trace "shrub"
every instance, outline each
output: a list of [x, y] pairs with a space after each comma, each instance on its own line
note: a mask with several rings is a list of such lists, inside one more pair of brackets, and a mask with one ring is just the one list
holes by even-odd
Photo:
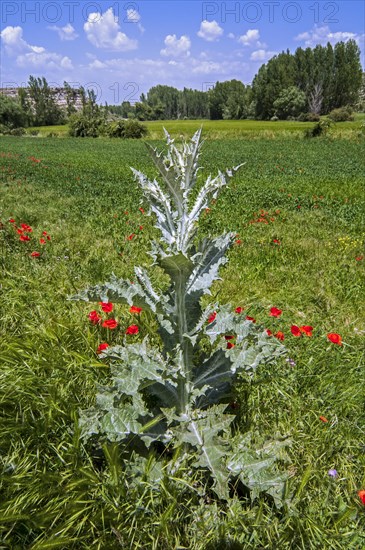
[[26, 134], [26, 132], [25, 128], [21, 127], [16, 127], [18, 128], [14, 128], [9, 131], [9, 134], [15, 136], [22, 136]]
[[328, 116], [333, 122], [337, 122], [350, 121], [354, 120], [354, 118], [352, 114], [352, 109], [349, 107], [340, 107], [342, 108], [335, 109], [330, 112]]
[[147, 134], [147, 130], [146, 126], [142, 124], [137, 120], [120, 120], [114, 122], [108, 123], [106, 127], [106, 135], [113, 138], [134, 138], [138, 139], [143, 137]]
[[272, 116], [270, 120], [275, 122], [280, 120], [279, 119], [275, 114], [274, 116]]
[[320, 121], [320, 115], [315, 113], [309, 112], [307, 113], [301, 113], [297, 119], [297, 121], [302, 122], [316, 122]]
[[[165, 158], [149, 145], [153, 161], [164, 182], [164, 189], [155, 179], [151, 182], [146, 175], [131, 168], [155, 216], [155, 226], [160, 232], [160, 241], [152, 241], [151, 256], [171, 281], [166, 292], [156, 289], [145, 267], [135, 267], [134, 283], [113, 276], [109, 282], [86, 289], [71, 299], [97, 302], [128, 303], [140, 314], [142, 310], [155, 315], [162, 348], [152, 348], [147, 337], [139, 343], [134, 336], [124, 336], [123, 345], [103, 346], [101, 356], [111, 362], [111, 386], [99, 386], [95, 406], [82, 413], [80, 424], [83, 438], [96, 437], [120, 443], [135, 478], [142, 474], [149, 454], [158, 452], [167, 475], [173, 475], [178, 464], [186, 466], [186, 471], [196, 469], [209, 476], [211, 488], [220, 499], [229, 500], [229, 481], [241, 482], [252, 491], [253, 499], [262, 491], [270, 494], [279, 506], [283, 497], [286, 477], [276, 470], [275, 460], [285, 442], [272, 441], [263, 448], [254, 449], [250, 434], [234, 434], [232, 430], [233, 410], [229, 405], [237, 376], [252, 376], [259, 364], [271, 361], [285, 352], [282, 345], [230, 306], [209, 305], [203, 312], [200, 301], [204, 294], [209, 294], [212, 283], [219, 278], [219, 267], [227, 262], [226, 252], [235, 240], [235, 233], [229, 233], [213, 238], [207, 237], [197, 243], [197, 221], [220, 190], [242, 165], [207, 179], [199, 192], [195, 193], [201, 144], [199, 131], [178, 149], [166, 131], [168, 151]], [[136, 335], [139, 331], [138, 325], [131, 325], [126, 331], [126, 335]], [[135, 343], [127, 342], [132, 337]]]
[[314, 137], [325, 136], [328, 132], [332, 126], [332, 124], [331, 120], [325, 119], [324, 119], [318, 122], [313, 128], [308, 128], [305, 133], [305, 137], [309, 137], [307, 138]]
[[68, 132], [70, 136], [75, 137], [91, 137], [95, 138], [99, 136], [104, 133], [105, 128], [105, 124], [103, 116], [88, 116], [81, 113], [70, 115], [69, 120], [69, 127]]

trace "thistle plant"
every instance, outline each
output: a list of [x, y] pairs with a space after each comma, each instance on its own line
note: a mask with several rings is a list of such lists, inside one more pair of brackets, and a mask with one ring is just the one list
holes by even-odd
[[[193, 468], [206, 471], [211, 479], [211, 487], [220, 499], [229, 499], [229, 483], [238, 479], [257, 496], [262, 491], [270, 493], [279, 505], [282, 498], [286, 476], [277, 472], [275, 461], [282, 443], [272, 441], [260, 449], [254, 449], [250, 443], [250, 434], [234, 434], [234, 415], [228, 411], [235, 382], [240, 375], [252, 376], [259, 364], [274, 360], [284, 352], [284, 346], [227, 305], [212, 304], [203, 310], [200, 298], [209, 293], [213, 282], [219, 279], [219, 269], [227, 260], [226, 252], [234, 241], [235, 233], [197, 240], [198, 218], [242, 165], [207, 179], [193, 201], [191, 195], [197, 183], [201, 145], [201, 129], [188, 141], [178, 148], [165, 130], [168, 151], [166, 157], [148, 144], [153, 161], [163, 181], [163, 186], [132, 167], [133, 173], [155, 217], [155, 226], [161, 233], [161, 243], [153, 242], [150, 253], [154, 261], [169, 277], [169, 288], [164, 292], [154, 287], [145, 267], [135, 267], [135, 283], [112, 276], [109, 282], [86, 289], [72, 298], [84, 301], [126, 303], [152, 311], [157, 320], [161, 346], [155, 349], [150, 346], [148, 338], [139, 343], [109, 346], [100, 356], [111, 363], [111, 386], [98, 386], [95, 407], [82, 412], [80, 422], [85, 439], [96, 436], [127, 446], [138, 441], [147, 453], [161, 447], [171, 450]], [[227, 345], [226, 337], [235, 337], [235, 345]]]

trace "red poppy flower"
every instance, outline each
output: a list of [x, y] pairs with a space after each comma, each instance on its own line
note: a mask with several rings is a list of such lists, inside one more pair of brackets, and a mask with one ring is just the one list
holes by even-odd
[[277, 239], [273, 239], [273, 243], [279, 245], [281, 244], [279, 240]]
[[234, 343], [228, 342], [227, 345], [227, 349], [232, 349], [235, 345]]
[[256, 323], [256, 322], [255, 318], [248, 316], [246, 316], [246, 320], [253, 322], [251, 323]]
[[342, 338], [339, 334], [335, 333], [328, 333], [327, 336], [328, 339], [333, 343], [341, 346], [342, 344]]
[[23, 223], [21, 225], [21, 229], [25, 232], [30, 233], [34, 230], [27, 224]]
[[277, 318], [282, 314], [282, 310], [279, 309], [275, 307], [273, 307], [270, 309], [270, 313], [269, 315], [274, 317], [278, 317]]
[[211, 323], [215, 321], [217, 313], [215, 310], [209, 317], [208, 319], [208, 323]]
[[131, 325], [126, 329], [125, 333], [130, 335], [134, 335], [139, 333], [139, 329], [137, 325]]
[[142, 232], [143, 229], [143, 226], [141, 225], [140, 224], [139, 228]]
[[38, 257], [40, 256], [40, 252], [35, 251], [31, 253], [31, 257]]
[[243, 242], [239, 239], [237, 239], [235, 242], [236, 245], [239, 245]]
[[97, 311], [96, 310], [92, 310], [88, 315], [90, 322], [95, 325], [100, 323], [101, 321], [101, 317]]
[[103, 351], [109, 347], [109, 344], [107, 343], [101, 343], [98, 347], [96, 351], [97, 354], [103, 353], [101, 352]]
[[364, 258], [364, 256], [359, 256], [354, 259], [357, 261], [362, 261]]
[[143, 309], [132, 305], [129, 310], [130, 313], [133, 314], [140, 314], [142, 310]]
[[327, 423], [328, 423], [328, 419], [324, 416], [320, 416], [319, 418], [322, 422]]
[[306, 336], [310, 337], [314, 336], [312, 335], [313, 327], [311, 326], [303, 326], [299, 327], [300, 331], [306, 335]]
[[19, 228], [16, 228], [16, 232], [21, 235], [23, 234], [23, 230]]
[[145, 210], [141, 207], [140, 206], [139, 211], [143, 214], [145, 214]]
[[235, 310], [235, 313], [240, 314], [244, 311], [244, 308], [239, 306], [239, 308], [238, 306]]
[[105, 313], [110, 313], [113, 309], [113, 304], [110, 302], [99, 302], [99, 304], [101, 307], [102, 311], [107, 312]]
[[102, 324], [103, 327], [106, 328], [113, 330], [114, 329], [118, 326], [118, 322], [114, 319], [107, 319], [109, 320], [105, 320]]
[[128, 237], [127, 235], [127, 240], [131, 241], [134, 237], [135, 235], [135, 233], [130, 234]]
[[42, 235], [46, 236], [48, 234], [46, 233], [48, 232], [44, 231], [43, 230]]
[[15, 219], [11, 218], [7, 221], [9, 221], [9, 223], [16, 223]]
[[278, 331], [275, 335], [276, 338], [282, 341], [283, 341], [285, 337], [283, 332], [282, 331]]
[[362, 503], [365, 505], [365, 490], [360, 490], [358, 493], [358, 495]]
[[302, 332], [301, 331], [299, 327], [295, 325], [292, 325], [290, 330], [294, 337], [300, 337]]
[[46, 243], [45, 239], [41, 238], [40, 237], [39, 243], [40, 241], [40, 244], [44, 245]]
[[270, 329], [266, 329], [266, 332], [268, 336], [273, 336], [273, 334], [271, 330]]
[[21, 241], [30, 241], [30, 237], [26, 235], [21, 235], [19, 239]]
[[48, 241], [51, 241], [51, 237], [52, 236], [48, 235], [46, 237]]
[[231, 340], [234, 339], [234, 335], [226, 335], [223, 337], [227, 340]]

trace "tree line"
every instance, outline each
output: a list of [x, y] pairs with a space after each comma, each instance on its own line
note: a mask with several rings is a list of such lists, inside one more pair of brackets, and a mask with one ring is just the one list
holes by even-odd
[[[250, 86], [236, 79], [216, 83], [210, 90], [202, 91], [186, 88], [182, 90], [166, 85], [155, 85], [134, 104], [124, 100], [121, 105], [106, 105], [103, 109], [111, 116], [142, 121], [174, 119], [256, 119], [260, 120], [302, 118], [308, 113], [319, 117], [344, 106], [355, 107], [362, 111], [365, 107], [365, 82], [360, 61], [360, 50], [354, 39], [346, 42], [338, 42], [334, 47], [329, 43], [325, 46], [318, 45], [314, 48], [298, 48], [293, 55], [289, 50], [275, 56], [260, 67]], [[80, 101], [83, 112], [90, 103], [90, 93], [82, 88], [75, 90], [65, 81], [63, 91], [65, 105], [59, 105], [45, 78], [30, 77], [27, 88], [20, 88], [16, 100], [0, 94], [0, 125], [10, 127], [64, 124], [76, 111], [75, 103]]]

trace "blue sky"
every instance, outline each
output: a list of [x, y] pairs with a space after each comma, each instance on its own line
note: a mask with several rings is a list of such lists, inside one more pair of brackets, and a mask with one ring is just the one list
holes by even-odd
[[323, 0], [287, 1], [271, 0], [210, 2], [197, 0], [171, 1], [145, 0], [134, 2], [111, 0], [83, 0], [25, 1], [3, 0], [1, 8], [1, 66], [0, 87], [25, 85], [30, 75], [45, 76], [51, 85], [61, 85], [65, 79], [74, 86], [82, 85], [94, 89], [100, 102], [119, 103], [125, 100], [135, 101], [153, 85], [166, 84], [181, 89], [185, 86], [205, 91], [216, 82], [234, 78], [250, 83], [261, 64], [277, 53], [287, 49], [294, 52], [296, 48], [336, 42], [353, 38], [360, 46], [364, 67], [365, 3], [361, 0], [338, 0], [334, 2]]

